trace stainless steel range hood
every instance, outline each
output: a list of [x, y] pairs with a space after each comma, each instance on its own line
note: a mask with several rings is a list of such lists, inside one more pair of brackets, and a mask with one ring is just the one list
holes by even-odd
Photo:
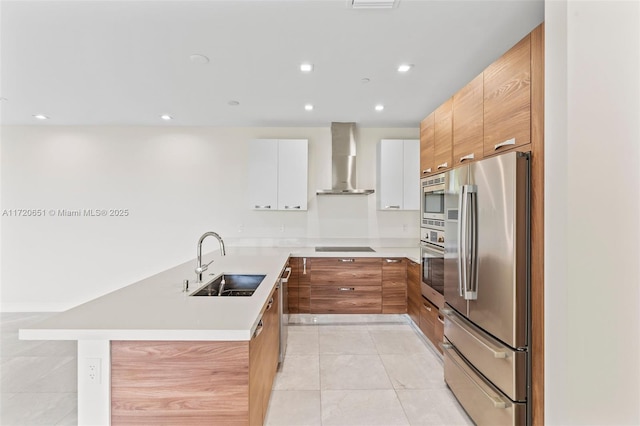
[[374, 193], [374, 189], [357, 189], [356, 184], [356, 152], [355, 123], [343, 123], [331, 122], [332, 146], [332, 188], [324, 190], [317, 190], [316, 195], [368, 195]]

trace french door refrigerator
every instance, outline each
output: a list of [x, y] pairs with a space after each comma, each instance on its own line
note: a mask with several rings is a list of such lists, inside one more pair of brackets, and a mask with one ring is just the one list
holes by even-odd
[[444, 359], [445, 381], [475, 423], [479, 425], [530, 425], [530, 415], [527, 403], [530, 399], [529, 318], [529, 153], [510, 152], [461, 167], [447, 173], [445, 183], [445, 245], [444, 290], [445, 302]]

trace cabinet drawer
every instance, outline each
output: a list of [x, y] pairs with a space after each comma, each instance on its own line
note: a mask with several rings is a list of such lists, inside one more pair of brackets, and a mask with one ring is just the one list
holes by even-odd
[[381, 313], [382, 307], [381, 286], [328, 285], [324, 286], [312, 287], [311, 292], [311, 313]]
[[347, 258], [316, 258], [312, 259], [313, 273], [311, 278], [312, 286], [341, 284], [353, 286], [361, 286], [365, 285], [380, 286], [382, 276], [381, 259], [377, 258]]
[[435, 322], [436, 320], [435, 318], [437, 310], [431, 303], [424, 299], [423, 298], [420, 307], [420, 315], [419, 326], [421, 330], [425, 335], [427, 337], [432, 340], [434, 333]]

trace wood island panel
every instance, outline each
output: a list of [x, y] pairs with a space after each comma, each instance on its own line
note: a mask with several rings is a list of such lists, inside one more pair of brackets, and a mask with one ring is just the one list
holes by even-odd
[[146, 341], [112, 341], [111, 346], [111, 419], [113, 425], [182, 424], [247, 424], [249, 420], [249, 342]]

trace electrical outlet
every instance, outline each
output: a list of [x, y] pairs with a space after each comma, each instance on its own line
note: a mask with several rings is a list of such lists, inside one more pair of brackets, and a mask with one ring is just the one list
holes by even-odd
[[86, 374], [86, 378], [89, 383], [93, 383], [98, 384], [101, 382], [101, 358], [86, 358], [86, 368], [85, 370]]

